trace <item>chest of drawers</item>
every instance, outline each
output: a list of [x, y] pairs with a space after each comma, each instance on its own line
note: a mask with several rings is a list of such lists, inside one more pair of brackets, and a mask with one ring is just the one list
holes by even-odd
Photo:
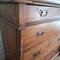
[[0, 28], [2, 32], [3, 41], [5, 56], [5, 60], [50, 60], [57, 52], [58, 54], [59, 45], [60, 47], [60, 41], [59, 43], [60, 39], [60, 8], [58, 4], [54, 4], [42, 3], [38, 3], [30, 1], [30, 2], [27, 0], [28, 1], [22, 0], [14, 0], [16, 1], [10, 0], [11, 1], [7, 0], [8, 1], [3, 0], [2, 2], [1, 0], [0, 7]]

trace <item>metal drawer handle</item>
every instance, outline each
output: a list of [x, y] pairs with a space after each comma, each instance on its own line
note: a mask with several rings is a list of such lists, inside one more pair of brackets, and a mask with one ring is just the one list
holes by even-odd
[[40, 32], [36, 32], [37, 37], [38, 36], [41, 36], [45, 33], [42, 31]]
[[48, 11], [44, 10], [38, 10], [39, 15], [42, 17], [48, 16], [47, 15]]
[[41, 52], [39, 50], [38, 52], [34, 54], [34, 57], [38, 56]]

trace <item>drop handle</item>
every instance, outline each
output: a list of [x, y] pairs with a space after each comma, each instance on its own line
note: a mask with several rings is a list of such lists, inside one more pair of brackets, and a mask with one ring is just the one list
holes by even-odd
[[34, 56], [35, 57], [39, 55], [40, 55], [41, 52], [39, 51], [35, 53]]
[[38, 10], [39, 15], [42, 17], [43, 17], [47, 16], [48, 12], [47, 10]]
[[42, 31], [40, 32], [36, 32], [36, 36], [41, 36], [45, 33]]

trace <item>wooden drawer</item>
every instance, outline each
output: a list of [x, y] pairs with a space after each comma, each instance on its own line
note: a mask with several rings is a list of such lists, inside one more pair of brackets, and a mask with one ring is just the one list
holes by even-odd
[[49, 7], [45, 6], [37, 6], [31, 5], [27, 5], [26, 9], [27, 9], [26, 13], [27, 17], [26, 23], [31, 22], [39, 21], [53, 19], [51, 20], [55, 20], [55, 18], [59, 18], [60, 13], [59, 9], [60, 11], [60, 8]]
[[23, 31], [22, 29], [22, 32], [21, 39], [23, 43], [23, 50], [27, 50], [28, 48], [32, 48], [31, 47], [36, 45], [46, 40], [49, 40], [55, 37], [56, 37], [55, 27], [54, 29], [54, 27], [56, 22], [49, 22], [51, 23], [46, 23], [33, 26], [26, 27]]
[[43, 54], [47, 51], [48, 47], [48, 41], [45, 41], [45, 42], [34, 47], [24, 52], [24, 55], [23, 60], [45, 60], [45, 55]]

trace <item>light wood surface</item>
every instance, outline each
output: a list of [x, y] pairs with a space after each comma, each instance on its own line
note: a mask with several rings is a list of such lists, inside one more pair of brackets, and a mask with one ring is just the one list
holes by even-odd
[[[34, 47], [24, 52], [24, 60], [35, 60], [33, 59], [38, 60], [42, 59], [43, 60], [45, 58], [41, 59], [43, 58], [39, 56], [41, 56], [47, 51], [48, 47], [48, 41], [45, 42]], [[36, 53], [36, 57], [35, 55]], [[39, 52], [40, 52], [40, 53], [39, 54]]]
[[[47, 7], [47, 6], [45, 7], [45, 6], [33, 6], [33, 5], [27, 5], [26, 9], [27, 17], [26, 18], [27, 18], [27, 21], [26, 22], [34, 22], [34, 21], [46, 20], [46, 19], [54, 19], [54, 18], [60, 18], [59, 16], [60, 15], [60, 13], [59, 13], [60, 11], [59, 11], [60, 9], [59, 8], [56, 9], [56, 8], [53, 7]], [[44, 11], [44, 13], [42, 13], [42, 16], [40, 15], [41, 14], [41, 10], [43, 12]], [[44, 16], [45, 14], [46, 13], [46, 16]], [[47, 12], [47, 13], [46, 12]]]
[[[55, 27], [56, 22], [51, 22], [49, 23], [41, 24], [33, 26], [27, 27], [26, 28], [22, 30], [22, 36], [21, 34], [22, 37], [21, 38], [23, 42], [23, 49], [26, 50], [29, 48], [33, 47], [31, 46], [35, 46], [35, 45], [47, 40], [51, 39], [57, 36], [57, 33]], [[42, 34], [42, 35], [37, 36], [37, 32], [38, 33]], [[41, 33], [43, 32], [43, 34]]]

